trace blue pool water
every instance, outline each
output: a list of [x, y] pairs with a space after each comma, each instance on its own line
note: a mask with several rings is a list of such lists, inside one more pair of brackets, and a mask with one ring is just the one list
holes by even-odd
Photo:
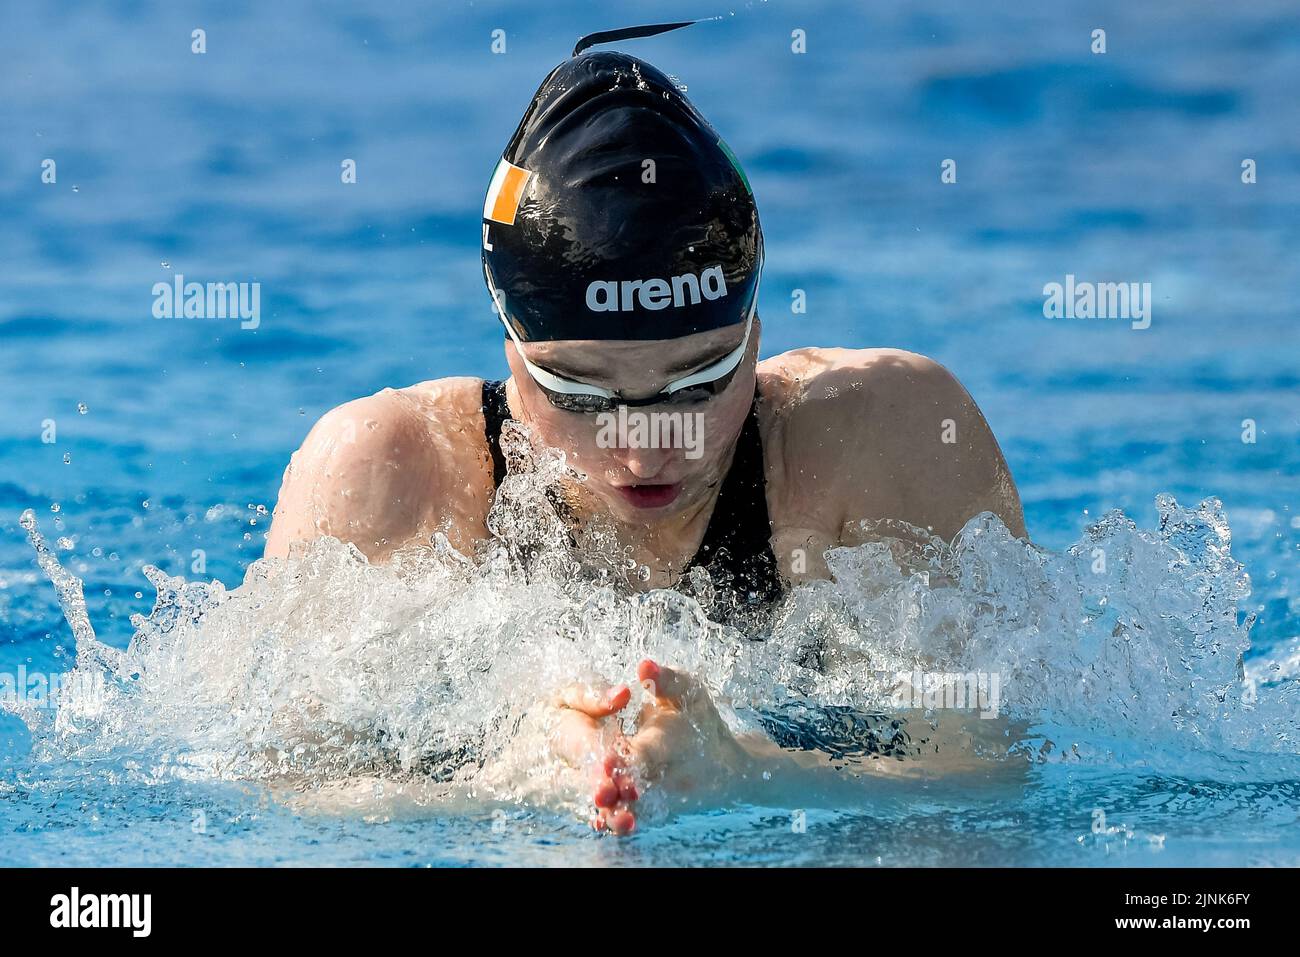
[[[408, 593], [329, 554], [300, 608], [277, 607], [272, 584], [255, 583], [247, 600], [162, 589], [165, 607], [140, 625], [147, 690], [111, 695], [102, 713], [65, 718], [0, 713], [0, 864], [883, 863], [1130, 865], [1300, 863], [1300, 334], [1295, 330], [1300, 229], [1300, 19], [1292, 3], [1046, 5], [751, 3], [713, 9], [675, 1], [654, 4], [423, 3], [374, 10], [353, 4], [44, 3], [7, 10], [0, 63], [0, 674], [66, 672], [76, 646], [18, 516], [29, 508], [58, 562], [81, 582], [97, 641], [124, 650], [156, 599], [142, 567], [234, 589], [258, 556], [285, 461], [318, 415], [349, 398], [442, 375], [502, 375], [501, 340], [479, 273], [479, 210], [489, 173], [537, 83], [584, 32], [641, 21], [721, 14], [721, 20], [626, 47], [678, 77], [745, 165], [765, 224], [764, 355], [803, 345], [894, 346], [932, 355], [953, 369], [985, 411], [1018, 482], [1037, 553], [970, 546], [981, 575], [961, 582], [947, 608], [905, 576], [861, 571], [799, 601], [834, 608], [874, 654], [890, 661], [915, 619], [894, 616], [885, 594], [977, 634], [952, 662], [1037, 674], [1013, 709], [1027, 742], [1055, 742], [1026, 772], [885, 788], [850, 801], [809, 792], [766, 805], [742, 800], [668, 816], [628, 841], [596, 840], [572, 813], [483, 803], [401, 806], [381, 783], [324, 810], [289, 801], [248, 754], [269, 740], [276, 697], [304, 687], [315, 635], [329, 636], [369, 678], [401, 672], [412, 624], [375, 626]], [[192, 279], [261, 282], [262, 324], [152, 318], [152, 285], [179, 272]], [[1044, 318], [1042, 287], [1065, 278], [1152, 283], [1152, 324]], [[473, 634], [494, 650], [501, 623], [454, 602], [431, 627], [451, 647]], [[449, 699], [443, 726], [411, 706], [384, 719], [417, 737], [464, 734], [473, 722]], [[1100, 542], [1127, 576], [1081, 586], [1072, 576]], [[590, 646], [617, 658], [620, 627], [595, 615]], [[722, 686], [762, 688], [710, 658], [699, 665]], [[1242, 649], [1259, 701], [1239, 702], [1234, 661]], [[640, 647], [691, 655], [682, 635], [651, 634]], [[525, 614], [510, 585], [495, 586], [505, 616]], [[340, 696], [336, 713], [365, 723], [373, 716]], [[852, 682], [819, 689], [825, 700], [853, 700]], [[466, 695], [493, 703], [494, 686], [465, 680]], [[348, 604], [346, 584], [386, 600]], [[957, 160], [957, 184], [940, 183], [940, 162]], [[173, 622], [176, 607], [195, 607], [196, 627]], [[266, 634], [290, 651], [268, 666]], [[1089, 52], [1093, 29], [1107, 31], [1106, 54]], [[339, 182], [345, 158], [357, 160], [357, 183]], [[191, 53], [193, 29], [207, 30], [207, 53]], [[791, 53], [793, 29], [807, 31], [807, 53]], [[1258, 182], [1241, 183], [1245, 158], [1257, 161]], [[57, 161], [57, 182], [41, 183], [44, 159]], [[793, 290], [806, 291], [807, 313], [791, 313]], [[506, 53], [491, 52], [493, 30], [505, 30]], [[382, 656], [361, 662], [372, 632]]]

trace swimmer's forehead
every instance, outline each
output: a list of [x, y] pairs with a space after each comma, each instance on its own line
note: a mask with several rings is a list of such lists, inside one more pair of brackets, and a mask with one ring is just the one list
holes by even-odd
[[562, 376], [589, 383], [621, 385], [631, 378], [660, 379], [685, 376], [718, 360], [736, 348], [744, 338], [745, 324], [741, 323], [673, 339], [653, 340], [553, 340], [524, 343], [525, 356], [532, 362]]

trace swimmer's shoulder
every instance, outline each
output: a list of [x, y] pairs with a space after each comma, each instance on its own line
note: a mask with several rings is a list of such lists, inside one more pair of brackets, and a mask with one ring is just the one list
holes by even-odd
[[349, 401], [327, 412], [313, 428], [303, 446], [322, 444], [343, 448], [351, 457], [371, 459], [388, 457], [395, 451], [410, 457], [403, 464], [423, 463], [427, 458], [457, 458], [464, 451], [476, 462], [487, 452], [483, 441], [482, 380], [474, 377], [447, 377], [422, 382], [400, 388], [385, 388], [371, 395]]
[[[758, 366], [760, 409], [773, 427], [787, 431], [792, 427], [812, 426], [864, 425], [859, 416], [866, 411], [881, 413], [902, 402], [910, 405], [920, 399], [965, 391], [942, 365], [926, 356], [897, 349], [858, 349], [805, 347], [765, 359]], [[872, 421], [881, 422], [878, 413]]]
[[1019, 500], [998, 444], [973, 398], [947, 368], [929, 357], [899, 349], [802, 348], [767, 359], [759, 365], [760, 420], [779, 480], [786, 478], [787, 496], [818, 498], [824, 524], [882, 518], [900, 519], [951, 536], [969, 518], [985, 509], [998, 513], [1017, 534], [1024, 534]]
[[482, 402], [483, 379], [469, 376], [454, 376], [423, 381], [397, 390], [384, 390], [380, 394], [391, 392], [410, 403], [412, 408], [426, 419], [431, 427], [440, 434], [460, 434], [462, 430], [476, 426], [481, 435], [484, 424]]
[[842, 388], [865, 395], [881, 396], [900, 391], [910, 392], [955, 386], [956, 380], [946, 368], [930, 357], [900, 349], [875, 348], [806, 347], [788, 351], [761, 361], [758, 366], [761, 390], [765, 397], [770, 389], [774, 400], [792, 406], [820, 398], [834, 398], [833, 390]]
[[481, 402], [482, 379], [454, 377], [423, 382], [400, 389], [387, 388], [336, 407], [321, 417], [292, 457], [283, 479], [266, 553], [283, 556], [293, 541], [329, 535], [354, 543], [371, 558], [380, 558], [407, 544], [426, 544], [434, 531], [444, 531], [458, 548], [468, 547], [480, 533], [491, 495], [491, 460], [484, 441]]
[[897, 406], [913, 403], [919, 393], [929, 390], [923, 380], [943, 369], [925, 356], [894, 349], [860, 349], [805, 347], [771, 357], [758, 365], [759, 411], [770, 486], [775, 481], [776, 500], [811, 525], [838, 529], [847, 511], [858, 505], [854, 489], [868, 486], [876, 490], [872, 507], [878, 511], [896, 511], [900, 506], [892, 494], [898, 483], [887, 480], [896, 467], [898, 437], [908, 426], [897, 418]]

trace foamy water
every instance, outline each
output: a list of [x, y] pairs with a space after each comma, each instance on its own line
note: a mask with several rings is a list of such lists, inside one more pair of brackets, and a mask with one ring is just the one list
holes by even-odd
[[[1250, 592], [1249, 577], [1231, 554], [1229, 526], [1217, 501], [1190, 508], [1161, 495], [1157, 528], [1141, 529], [1118, 511], [1104, 516], [1071, 548], [1057, 554], [1015, 539], [995, 516], [976, 516], [950, 544], [905, 525], [878, 525], [879, 541], [828, 553], [832, 579], [796, 586], [761, 630], [748, 633], [711, 621], [697, 599], [670, 590], [634, 591], [640, 569], [620, 565], [614, 547], [594, 562], [574, 554], [545, 491], [565, 469], [561, 454], [531, 449], [522, 431], [513, 433], [512, 469], [489, 519], [495, 536], [474, 556], [459, 554], [442, 537], [385, 565], [370, 564], [354, 547], [326, 537], [298, 550], [288, 560], [259, 560], [235, 590], [145, 570], [158, 598], [123, 653], [96, 641], [78, 581], [51, 556], [30, 513], [22, 521], [76, 635], [77, 672], [96, 693], [69, 697], [56, 712], [16, 709], [34, 734], [30, 781], [75, 782], [78, 770], [153, 781], [239, 780], [306, 807], [359, 807], [365, 814], [472, 814], [500, 808], [546, 808], [577, 821], [587, 812], [581, 780], [549, 751], [546, 699], [572, 681], [630, 683], [639, 660], [649, 656], [702, 679], [733, 729], [821, 748], [838, 771], [829, 791], [824, 773], [787, 785], [780, 797], [793, 805], [871, 809], [896, 793], [880, 783], [879, 728], [905, 744], [883, 760], [888, 770], [1021, 781], [1013, 772], [1060, 764], [1117, 772], [1207, 777], [1226, 784], [1294, 781], [1300, 768], [1297, 647], [1243, 666], [1253, 618], [1238, 611]], [[995, 675], [1000, 692], [997, 717], [898, 706], [894, 676], [915, 671]], [[648, 794], [648, 820], [665, 824], [686, 797], [694, 811], [774, 797], [757, 779], [725, 783], [709, 795]], [[626, 730], [635, 731], [637, 701], [626, 711]]]

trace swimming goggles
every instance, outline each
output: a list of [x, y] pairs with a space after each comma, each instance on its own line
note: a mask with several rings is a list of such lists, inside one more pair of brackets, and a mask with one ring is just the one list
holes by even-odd
[[744, 335], [740, 344], [726, 355], [689, 375], [669, 382], [661, 391], [649, 397], [627, 398], [616, 392], [593, 384], [567, 379], [530, 361], [524, 354], [523, 344], [502, 309], [496, 309], [500, 318], [531, 378], [553, 406], [564, 411], [579, 413], [598, 413], [615, 411], [619, 406], [633, 407], [665, 404], [676, 405], [694, 404], [706, 401], [722, 393], [734, 377], [747, 350], [757, 303], [757, 281], [747, 314]]

